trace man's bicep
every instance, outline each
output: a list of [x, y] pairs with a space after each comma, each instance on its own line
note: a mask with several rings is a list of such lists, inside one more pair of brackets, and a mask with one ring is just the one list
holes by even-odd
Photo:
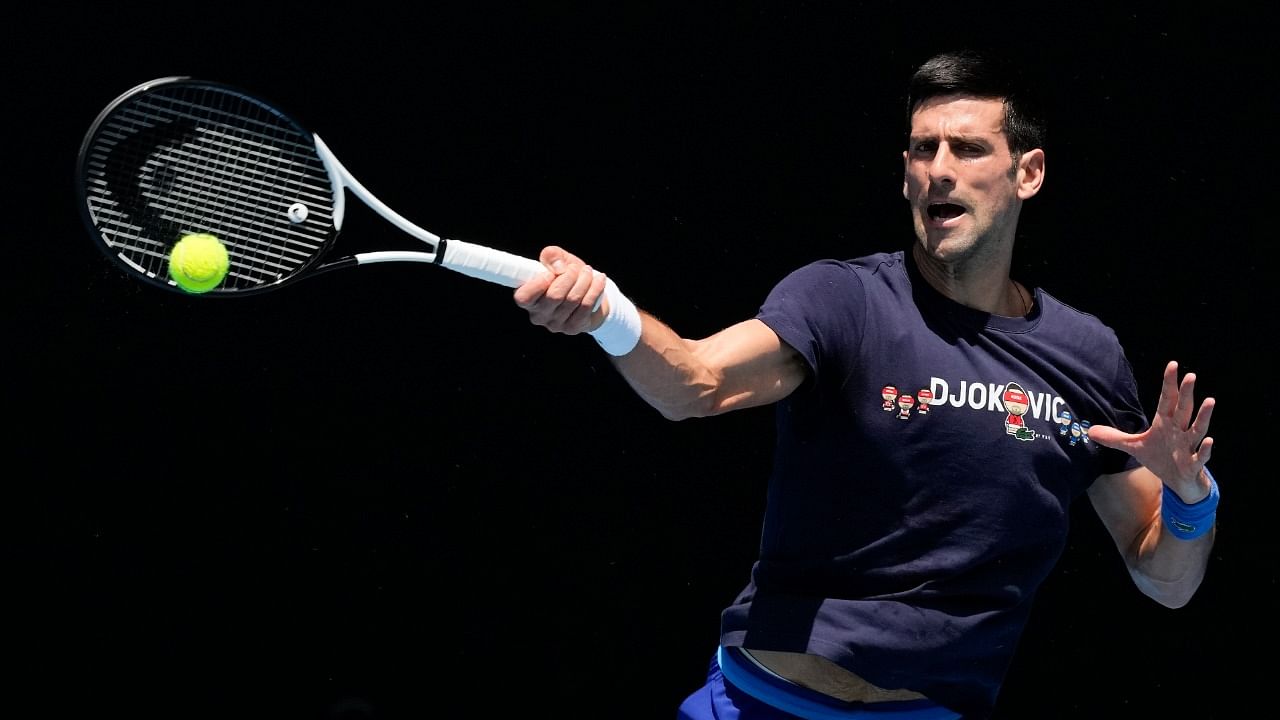
[[695, 356], [720, 377], [713, 414], [773, 403], [783, 399], [803, 383], [808, 372], [808, 366], [801, 354], [781, 339], [769, 326], [757, 319], [750, 319], [731, 326], [703, 340], [689, 341]]
[[1159, 510], [1161, 486], [1160, 480], [1146, 468], [1140, 466], [1123, 472], [1100, 476], [1089, 488], [1088, 495], [1092, 506], [1127, 561], [1132, 560], [1131, 554], [1137, 552], [1137, 544], [1150, 528]]

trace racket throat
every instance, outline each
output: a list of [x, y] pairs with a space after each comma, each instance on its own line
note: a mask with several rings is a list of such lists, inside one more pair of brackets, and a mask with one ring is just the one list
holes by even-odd
[[345, 209], [344, 190], [348, 190], [378, 214], [401, 230], [429, 245], [437, 255], [442, 254], [441, 238], [411, 222], [377, 198], [354, 177], [342, 164], [319, 136], [313, 135], [317, 152], [330, 175], [334, 193], [333, 216], [335, 229], [340, 231]]

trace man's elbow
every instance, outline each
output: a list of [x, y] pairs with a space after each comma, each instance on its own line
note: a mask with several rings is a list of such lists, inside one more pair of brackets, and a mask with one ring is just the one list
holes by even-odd
[[1165, 607], [1171, 609], [1179, 609], [1186, 606], [1193, 597], [1193, 593], [1187, 593], [1183, 594], [1173, 594], [1149, 595], [1155, 601]]
[[655, 404], [655, 407], [664, 418], [671, 421], [681, 421], [689, 419], [706, 417], [718, 414], [716, 403], [704, 397], [699, 397], [693, 400], [677, 404], [673, 403]]
[[1134, 573], [1133, 579], [1140, 591], [1147, 596], [1164, 607], [1172, 609], [1179, 609], [1188, 605], [1198, 589], [1199, 580], [1192, 584], [1181, 582], [1163, 582]]

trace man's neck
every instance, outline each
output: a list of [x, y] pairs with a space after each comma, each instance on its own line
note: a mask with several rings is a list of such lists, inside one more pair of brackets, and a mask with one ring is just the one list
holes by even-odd
[[979, 258], [971, 256], [957, 262], [946, 262], [932, 256], [917, 243], [912, 246], [913, 257], [922, 277], [938, 292], [955, 302], [986, 313], [1014, 317], [1026, 315], [1030, 308], [1030, 293], [1010, 278], [1011, 255], [1007, 253], [992, 254]]

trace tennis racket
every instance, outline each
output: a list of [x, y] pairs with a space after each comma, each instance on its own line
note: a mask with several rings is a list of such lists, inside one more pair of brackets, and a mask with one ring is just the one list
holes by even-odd
[[[176, 292], [184, 292], [169, 278], [168, 259], [175, 242], [189, 233], [209, 233], [221, 239], [228, 251], [231, 269], [220, 285], [201, 296], [243, 295], [282, 287], [299, 279], [343, 267], [395, 261], [431, 263], [482, 280], [515, 288], [546, 269], [538, 261], [463, 241], [446, 240], [410, 222], [377, 199], [347, 171], [321, 139], [270, 103], [227, 85], [184, 77], [167, 77], [140, 84], [115, 99], [99, 114], [84, 138], [78, 161], [78, 191], [83, 215], [101, 249], [122, 268], [145, 281]], [[343, 224], [348, 191], [396, 227], [428, 246], [422, 251], [379, 251], [329, 258]]]

